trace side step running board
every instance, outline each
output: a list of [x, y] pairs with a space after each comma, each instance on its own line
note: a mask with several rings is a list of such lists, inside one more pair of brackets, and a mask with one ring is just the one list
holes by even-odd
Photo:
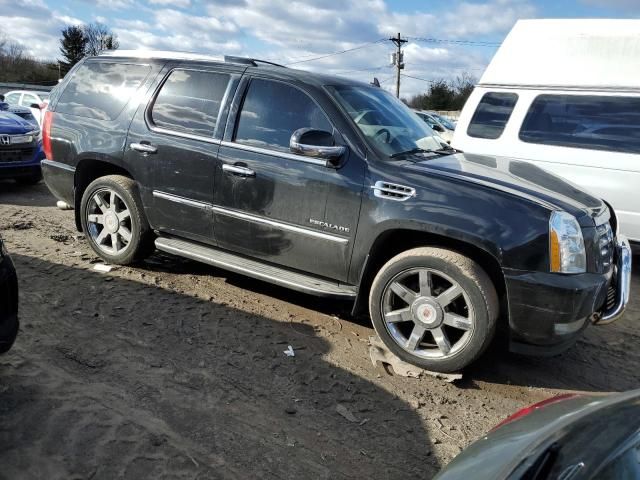
[[217, 267], [246, 275], [251, 277], [313, 295], [327, 297], [346, 299], [353, 299], [356, 295], [356, 286], [344, 285], [328, 280], [322, 279], [232, 254], [215, 248], [179, 239], [167, 237], [160, 237], [155, 240], [156, 249], [204, 263]]

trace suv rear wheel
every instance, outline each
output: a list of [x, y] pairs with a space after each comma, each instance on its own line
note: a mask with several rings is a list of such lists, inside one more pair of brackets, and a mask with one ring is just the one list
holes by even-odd
[[116, 175], [111, 175], [96, 179], [86, 189], [81, 200], [81, 218], [83, 230], [93, 250], [108, 263], [124, 265], [133, 263], [147, 257], [153, 250], [153, 234], [144, 215], [144, 211], [135, 181], [127, 177]]
[[473, 362], [481, 355], [494, 336], [499, 307], [498, 298], [492, 281], [480, 266], [465, 256], [445, 249], [424, 247], [409, 250], [398, 255], [385, 264], [374, 279], [370, 294], [369, 306], [375, 330], [388, 348], [403, 360], [428, 370], [440, 372], [453, 372], [459, 370]]

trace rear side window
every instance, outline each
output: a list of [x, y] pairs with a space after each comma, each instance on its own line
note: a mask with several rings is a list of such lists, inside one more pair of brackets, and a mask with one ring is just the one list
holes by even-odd
[[295, 130], [302, 128], [312, 128], [332, 132], [333, 128], [324, 113], [312, 99], [299, 89], [279, 82], [257, 79], [252, 79], [246, 96], [239, 119], [235, 137], [236, 142], [265, 148], [269, 148], [288, 152], [291, 136]]
[[518, 98], [517, 94], [513, 93], [491, 92], [485, 94], [482, 98], [474, 114], [467, 130], [467, 134], [472, 137], [486, 139], [496, 139], [500, 137], [512, 113]]
[[156, 126], [170, 130], [195, 135], [209, 137], [213, 136], [223, 98], [231, 76], [227, 74], [200, 71], [180, 70], [173, 70], [161, 88], [152, 107], [151, 118]]
[[151, 68], [147, 65], [100, 62], [88, 62], [81, 65], [74, 73], [69, 83], [62, 93], [55, 109], [58, 112], [77, 116], [102, 120], [114, 120], [120, 113], [147, 77]]
[[519, 134], [521, 140], [530, 143], [630, 153], [640, 153], [640, 98], [584, 95], [564, 95], [547, 94], [536, 97], [526, 116]]

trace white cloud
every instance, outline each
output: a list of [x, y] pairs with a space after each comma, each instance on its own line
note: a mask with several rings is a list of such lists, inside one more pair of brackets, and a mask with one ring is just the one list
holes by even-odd
[[[437, 10], [406, 12], [395, 12], [388, 0], [327, 0], [320, 2], [310, 0], [83, 0], [111, 10], [100, 12], [100, 21], [110, 26], [118, 36], [122, 49], [143, 48], [176, 50], [254, 56], [284, 63], [315, 57], [330, 52], [349, 49], [378, 40], [383, 41], [350, 52], [296, 65], [297, 68], [345, 75], [370, 82], [374, 75], [392, 85], [393, 70], [388, 64], [393, 45], [385, 39], [399, 31], [412, 40], [405, 47], [406, 75], [429, 79], [452, 78], [466, 71], [478, 76], [491, 57], [492, 48], [464, 48], [456, 45], [419, 42], [414, 37], [429, 37], [451, 39], [500, 39], [517, 19], [534, 16], [536, 11], [528, 0], [488, 0], [483, 3], [459, 0], [452, 0]], [[41, 0], [0, 0], [0, 28], [5, 24], [5, 31], [39, 57], [58, 58], [60, 31], [68, 24], [78, 24], [79, 19], [63, 15], [50, 8]], [[419, 80], [403, 78], [403, 93], [410, 94], [425, 90], [429, 84]]]
[[149, 3], [154, 5], [171, 6], [178, 8], [188, 8], [191, 4], [191, 0], [149, 0]]

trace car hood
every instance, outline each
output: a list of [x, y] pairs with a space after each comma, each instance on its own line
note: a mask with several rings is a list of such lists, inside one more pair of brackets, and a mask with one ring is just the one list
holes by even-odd
[[[600, 394], [580, 395], [533, 409], [527, 414], [509, 423], [495, 428], [466, 448], [438, 474], [435, 480], [454, 480], [464, 478], [473, 478], [479, 480], [499, 480], [509, 478], [521, 478], [515, 471], [523, 466], [526, 459], [535, 459], [550, 442], [559, 441], [563, 449], [563, 462], [571, 464], [576, 451], [592, 460], [578, 478], [596, 478], [587, 474], [586, 470], [597, 469], [603, 459], [607, 457], [619, 442], [615, 435], [626, 437], [628, 432], [622, 432], [620, 425], [627, 425], [630, 431], [637, 431], [637, 421], [628, 422], [628, 418], [637, 418], [640, 390], [635, 390], [617, 394]], [[588, 425], [594, 425], [602, 431], [609, 442], [595, 442], [592, 432], [588, 432], [586, 439], [583, 432], [587, 432]], [[609, 423], [615, 421], [618, 433], [614, 435], [609, 426], [597, 425], [600, 421]], [[557, 478], [554, 474], [548, 478]]]
[[7, 111], [0, 111], [0, 135], [5, 134], [23, 134], [34, 130], [34, 126], [30, 123], [18, 116]]
[[566, 211], [574, 215], [583, 226], [593, 226], [595, 219], [607, 210], [606, 204], [600, 199], [591, 195], [563, 179], [542, 169], [531, 163], [511, 158], [471, 154], [459, 153], [434, 157], [426, 157], [422, 155], [415, 155], [409, 158], [408, 168], [426, 173], [430, 172], [452, 177], [503, 191], [542, 204], [550, 209]]

